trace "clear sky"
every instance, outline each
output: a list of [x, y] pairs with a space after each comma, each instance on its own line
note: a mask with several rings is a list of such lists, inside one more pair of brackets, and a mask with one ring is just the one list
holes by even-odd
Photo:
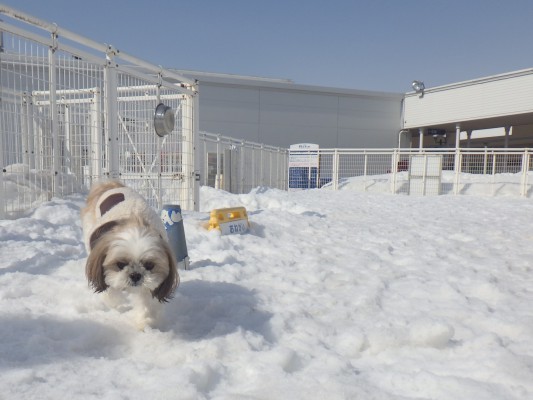
[[429, 87], [533, 67], [533, 0], [261, 0], [6, 0], [4, 4], [102, 43], [112, 44], [120, 50], [152, 63], [171, 68], [288, 79], [301, 84], [393, 92], [409, 92], [412, 79], [422, 80]]

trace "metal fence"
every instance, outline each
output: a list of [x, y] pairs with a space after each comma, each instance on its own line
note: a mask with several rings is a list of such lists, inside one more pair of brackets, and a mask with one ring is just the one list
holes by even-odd
[[[185, 209], [193, 209], [198, 202], [194, 152], [197, 122], [197, 106], [196, 83], [176, 74], [121, 52], [113, 47], [101, 44], [0, 4], [0, 11], [3, 15], [0, 24], [0, 167], [0, 215], [15, 215], [50, 198], [83, 191], [96, 180], [107, 178], [121, 179], [141, 192], [156, 209], [166, 202], [177, 202]], [[176, 122], [173, 131], [162, 138], [156, 135], [153, 127], [154, 109], [161, 102], [172, 108]]]
[[264, 186], [287, 190], [287, 170], [288, 150], [283, 148], [275, 147], [237, 139], [207, 132], [199, 132], [200, 152], [199, 156], [201, 184], [225, 190], [232, 193], [248, 193], [253, 187]]
[[533, 149], [484, 149], [405, 149], [322, 149], [318, 150], [319, 166], [313, 170], [309, 168], [305, 174], [301, 174], [301, 165], [294, 171], [299, 173], [295, 176], [289, 163], [289, 173], [290, 189], [315, 188], [327, 188], [335, 190], [348, 188], [365, 192], [375, 192], [418, 195], [441, 194], [470, 194], [496, 196], [501, 195], [532, 197], [533, 193], [533, 161], [531, 155]]

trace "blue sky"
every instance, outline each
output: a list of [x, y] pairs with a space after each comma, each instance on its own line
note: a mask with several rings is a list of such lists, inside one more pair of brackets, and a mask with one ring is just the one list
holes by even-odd
[[429, 87], [533, 67], [533, 0], [356, 0], [350, 1], [322, 0], [247, 0], [106, 0], [7, 0], [4, 4], [102, 43], [107, 43], [137, 57], [165, 67], [212, 72], [290, 79], [301, 84], [393, 92], [409, 92], [412, 79], [422, 80]]

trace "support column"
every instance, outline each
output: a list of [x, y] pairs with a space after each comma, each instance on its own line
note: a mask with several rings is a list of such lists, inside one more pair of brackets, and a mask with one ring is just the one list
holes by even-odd
[[456, 128], [455, 145], [456, 149], [459, 149], [460, 147], [460, 133], [461, 131], [460, 124], [456, 124]]
[[467, 131], [467, 148], [470, 148], [471, 140], [472, 130], [468, 130], [470, 131]]
[[511, 128], [510, 126], [506, 126], [505, 129], [504, 147], [506, 149], [508, 148], [509, 144], [509, 139]]
[[424, 147], [423, 148], [424, 132], [425, 132], [424, 128], [419, 128], [419, 149], [420, 153], [422, 151]]

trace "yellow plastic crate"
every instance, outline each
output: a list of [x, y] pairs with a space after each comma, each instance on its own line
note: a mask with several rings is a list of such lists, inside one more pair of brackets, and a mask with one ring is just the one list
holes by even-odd
[[216, 229], [220, 230], [222, 234], [238, 234], [247, 232], [249, 230], [250, 226], [246, 209], [243, 207], [235, 207], [231, 208], [227, 208], [215, 209], [210, 212], [210, 219], [208, 225], [208, 230]]

